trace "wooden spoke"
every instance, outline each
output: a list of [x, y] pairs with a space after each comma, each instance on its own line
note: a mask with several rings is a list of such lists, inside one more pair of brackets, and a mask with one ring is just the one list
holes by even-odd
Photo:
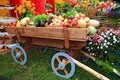
[[66, 65], [70, 63], [69, 60], [65, 59], [62, 59], [62, 62]]
[[60, 64], [61, 60], [59, 57], [56, 57], [57, 60]]
[[18, 52], [20, 50], [16, 49], [15, 48], [15, 52]]
[[65, 65], [66, 61], [65, 58], [64, 60], [63, 58], [62, 61]]
[[56, 67], [56, 71], [60, 70], [58, 69], [60, 68]]
[[66, 62], [66, 66], [67, 65], [70, 63], [68, 59]]
[[64, 72], [67, 76], [68, 74], [68, 73], [67, 69], [64, 69]]
[[21, 55], [23, 54], [21, 50], [20, 49], [18, 53]]
[[24, 59], [20, 58], [20, 61], [23, 62], [23, 60]]

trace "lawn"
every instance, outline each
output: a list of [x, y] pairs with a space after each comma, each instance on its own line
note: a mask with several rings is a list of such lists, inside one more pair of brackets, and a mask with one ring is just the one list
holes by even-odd
[[[15, 63], [12, 58], [10, 53], [4, 54], [5, 55], [0, 55], [0, 78], [5, 78], [5, 80], [98, 80], [98, 79], [84, 70], [76, 66], [76, 70], [75, 73], [72, 78], [68, 79], [64, 79], [56, 76], [52, 71], [51, 66], [51, 59], [55, 52], [51, 50], [48, 50], [47, 52], [43, 54], [43, 53], [32, 51], [28, 53], [27, 52], [28, 58], [28, 62], [24, 65], [20, 65]], [[93, 61], [90, 60], [84, 64], [91, 66], [90, 67], [104, 75], [109, 78], [111, 79], [109, 80], [120, 80], [120, 78], [112, 75], [108, 73], [107, 73], [102, 69], [96, 65]]]

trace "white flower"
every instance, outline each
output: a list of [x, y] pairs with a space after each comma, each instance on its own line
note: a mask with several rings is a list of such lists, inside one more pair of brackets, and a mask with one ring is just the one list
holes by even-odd
[[108, 45], [110, 45], [110, 42], [107, 42]]
[[105, 44], [107, 41], [108, 40], [104, 40]]
[[96, 48], [99, 49], [99, 46]]
[[110, 33], [110, 37], [111, 36], [114, 34]]
[[100, 48], [103, 49], [102, 45]]
[[90, 48], [93, 49], [93, 47]]
[[105, 46], [108, 44], [104, 43], [104, 47]]
[[92, 44], [92, 42], [89, 42], [89, 44]]
[[105, 53], [108, 53], [106, 50]]
[[110, 39], [110, 37], [107, 38]]
[[105, 38], [108, 36], [104, 35]]
[[107, 48], [108, 48], [108, 46], [104, 46]]

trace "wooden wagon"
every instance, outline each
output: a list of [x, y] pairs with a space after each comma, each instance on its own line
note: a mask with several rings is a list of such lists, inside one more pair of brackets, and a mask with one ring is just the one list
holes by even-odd
[[[51, 64], [53, 72], [57, 75], [61, 77], [68, 78], [72, 77], [75, 71], [75, 64], [76, 64], [82, 68], [86, 70], [95, 76], [102, 80], [109, 80], [109, 79], [100, 74], [88, 67], [74, 59], [78, 54], [79, 50], [80, 50], [80, 52], [86, 55], [86, 56], [91, 58], [94, 59], [93, 57], [83, 52], [80, 49], [86, 46], [86, 43], [89, 37], [88, 34], [89, 32], [89, 28], [77, 28], [55, 27], [6, 27], [7, 32], [10, 34], [15, 34], [19, 42], [20, 42], [24, 43], [26, 51], [31, 49], [35, 47], [42, 46], [46, 46], [50, 47], [63, 49], [67, 50], [67, 55], [66, 52], [58, 52], [52, 57]], [[15, 50], [16, 52], [13, 57], [16, 62], [21, 63], [21, 61], [25, 61], [26, 61], [26, 54], [22, 54], [25, 56], [21, 59], [23, 60], [17, 59], [19, 58], [15, 56], [18, 55], [22, 55], [20, 51], [19, 50]], [[67, 65], [70, 68], [68, 69], [67, 70]], [[62, 70], [62, 74], [61, 72]]]

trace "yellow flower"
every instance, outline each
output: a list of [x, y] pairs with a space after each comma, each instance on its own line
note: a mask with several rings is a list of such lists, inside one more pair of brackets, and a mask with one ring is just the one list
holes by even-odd
[[19, 13], [20, 15], [21, 13], [21, 11], [23, 7], [21, 4], [18, 8], [17, 6], [17, 9]]
[[55, 0], [55, 4], [56, 3], [63, 5], [65, 1], [63, 0]]
[[21, 13], [25, 13], [26, 12], [26, 8], [22, 8], [21, 11]]
[[27, 1], [25, 5], [27, 8], [32, 7], [31, 2], [29, 1]]
[[16, 9], [19, 13], [21, 15], [22, 14], [26, 14], [27, 10], [29, 12], [31, 12], [31, 14], [35, 14], [35, 4], [31, 3], [31, 1], [29, 0], [23, 0], [23, 5], [18, 6]]

